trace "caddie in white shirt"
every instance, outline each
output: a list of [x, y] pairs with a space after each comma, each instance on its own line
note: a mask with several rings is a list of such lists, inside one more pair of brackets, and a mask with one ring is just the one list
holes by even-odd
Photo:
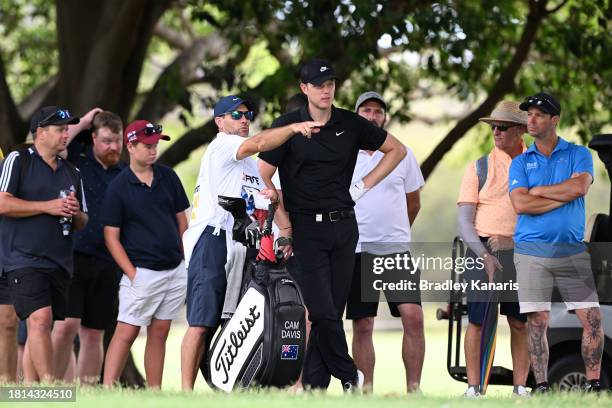
[[183, 237], [185, 261], [188, 266], [187, 309], [187, 321], [189, 326], [182, 342], [181, 354], [182, 390], [192, 390], [199, 365], [204, 355], [206, 336], [219, 325], [226, 288], [226, 275], [225, 266], [228, 248], [226, 237], [231, 240], [232, 216], [217, 204], [219, 195], [257, 199], [258, 193], [274, 202], [279, 200], [275, 190], [266, 189], [260, 177], [253, 154], [277, 148], [295, 134], [300, 133], [309, 138], [311, 134], [319, 132], [320, 123], [311, 121], [296, 123], [282, 127], [267, 130], [248, 138], [250, 124], [255, 116], [251, 102], [233, 95], [220, 98], [214, 109], [215, 122], [219, 130], [217, 136], [208, 146], [202, 160], [194, 196], [189, 226]]
[[[420, 189], [425, 183], [418, 164], [411, 150], [406, 146], [407, 154], [391, 173], [356, 202], [355, 209], [359, 232], [359, 241], [357, 245], [355, 265], [351, 289], [347, 303], [346, 319], [353, 320], [353, 334], [352, 351], [354, 360], [357, 366], [364, 374], [364, 390], [372, 391], [375, 356], [372, 335], [379, 302], [363, 302], [362, 291], [362, 253], [381, 255], [408, 253], [411, 236], [410, 228], [420, 209]], [[419, 292], [412, 293], [410, 297], [398, 299], [393, 297], [401, 294], [385, 292], [391, 313], [395, 317], [401, 317], [404, 332], [402, 348], [402, 356], [406, 372], [407, 392], [419, 391], [419, 387], [425, 348], [423, 324], [423, 315]], [[386, 104], [381, 95], [375, 92], [367, 92], [359, 96], [355, 108], [358, 114], [379, 127], [383, 127], [386, 121]], [[376, 166], [383, 156], [380, 152], [360, 150], [358, 156], [353, 177], [353, 183], [360, 180]], [[420, 273], [418, 272], [410, 278], [418, 283]]]

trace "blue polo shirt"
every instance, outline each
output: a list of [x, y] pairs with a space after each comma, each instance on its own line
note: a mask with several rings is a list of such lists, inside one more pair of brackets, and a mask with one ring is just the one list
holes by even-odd
[[[539, 215], [519, 214], [514, 236], [515, 249], [517, 253], [542, 257], [562, 257], [576, 254], [586, 250], [583, 241], [585, 225], [585, 202], [584, 197], [580, 197], [554, 210]], [[593, 163], [591, 154], [587, 148], [570, 143], [559, 137], [557, 145], [549, 157], [539, 152], [535, 143], [526, 151], [513, 160], [509, 172], [509, 191], [522, 187], [529, 189], [538, 186], [552, 185], [561, 183], [569, 179], [573, 173], [582, 173], [587, 172], [593, 176]]]
[[75, 251], [112, 261], [112, 258], [105, 245], [103, 231], [103, 225], [100, 219], [104, 196], [108, 186], [111, 182], [127, 165], [123, 162], [119, 162], [116, 166], [105, 169], [96, 159], [93, 154], [92, 146], [90, 145], [83, 149], [79, 144], [72, 142], [69, 147], [69, 153], [68, 160], [75, 164], [80, 170], [85, 192], [87, 199], [89, 221], [84, 229], [75, 233]]
[[[2, 232], [0, 240], [2, 262], [6, 272], [27, 267], [56, 269], [60, 268], [72, 274], [73, 268], [73, 245], [74, 233], [64, 237], [59, 221], [59, 217], [47, 214], [40, 214], [35, 216], [14, 218], [6, 216], [2, 218]], [[82, 211], [87, 212], [82, 184], [78, 170], [72, 168], [58, 155], [56, 170], [52, 169], [38, 154], [34, 146], [24, 152], [30, 155], [28, 164], [22, 175], [21, 155], [19, 151], [12, 152], [7, 156], [0, 175], [0, 191], [9, 193], [16, 198], [28, 201], [46, 201], [58, 198], [60, 189], [75, 189]]]
[[140, 181], [128, 166], [108, 185], [102, 208], [101, 224], [120, 228], [120, 240], [131, 262], [136, 266], [159, 271], [175, 268], [183, 259], [181, 239], [179, 235], [176, 214], [185, 211], [189, 206], [189, 202], [179, 178], [171, 168], [154, 163], [153, 168], [154, 175], [151, 187]]

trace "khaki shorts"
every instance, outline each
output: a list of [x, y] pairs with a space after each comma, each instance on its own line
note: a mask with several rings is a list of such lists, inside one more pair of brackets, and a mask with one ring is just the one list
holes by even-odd
[[125, 274], [121, 279], [119, 293], [119, 310], [118, 321], [137, 326], [148, 326], [153, 318], [160, 320], [171, 320], [176, 319], [185, 301], [187, 281], [187, 275], [185, 265], [182, 261], [176, 268], [170, 270], [158, 271], [137, 267], [135, 277], [132, 282]]
[[526, 313], [542, 311], [550, 311], [553, 288], [557, 288], [568, 310], [585, 309], [599, 306], [598, 298], [591, 267], [590, 254], [585, 251], [578, 254], [566, 257], [552, 258], [539, 257], [515, 253], [514, 260], [517, 273], [517, 280], [519, 287], [518, 294], [521, 313]]

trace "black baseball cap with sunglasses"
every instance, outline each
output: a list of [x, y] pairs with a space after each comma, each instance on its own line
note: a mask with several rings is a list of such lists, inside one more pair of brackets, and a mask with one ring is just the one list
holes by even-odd
[[37, 127], [44, 127], [52, 125], [62, 125], [77, 124], [80, 120], [78, 116], [72, 116], [68, 110], [55, 106], [46, 106], [35, 112], [30, 121], [30, 130], [32, 134], [36, 133]]
[[519, 109], [524, 111], [528, 111], [530, 107], [534, 106], [536, 107], [545, 113], [549, 114], [552, 116], [559, 116], [561, 112], [561, 106], [557, 99], [551, 95], [547, 94], [543, 92], [541, 92], [531, 96], [527, 97], [524, 102], [519, 105]]

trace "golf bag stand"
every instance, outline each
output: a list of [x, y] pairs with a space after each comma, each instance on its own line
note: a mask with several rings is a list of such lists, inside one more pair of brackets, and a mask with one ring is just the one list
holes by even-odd
[[[256, 259], [247, 259], [245, 263], [241, 292], [237, 307], [232, 317], [222, 322], [220, 330], [214, 339], [207, 355], [207, 382], [212, 388], [230, 392], [234, 390], [256, 387], [282, 387], [294, 384], [300, 376], [306, 343], [305, 309], [301, 293], [296, 283], [289, 274], [283, 259], [282, 251], [273, 251], [274, 241], [271, 231], [274, 208], [271, 204], [263, 227], [248, 216], [244, 199], [219, 196], [219, 204], [233, 215], [235, 221], [232, 233], [234, 240], [242, 243], [248, 248], [259, 248]], [[280, 238], [276, 245], [285, 245], [289, 243]]]

